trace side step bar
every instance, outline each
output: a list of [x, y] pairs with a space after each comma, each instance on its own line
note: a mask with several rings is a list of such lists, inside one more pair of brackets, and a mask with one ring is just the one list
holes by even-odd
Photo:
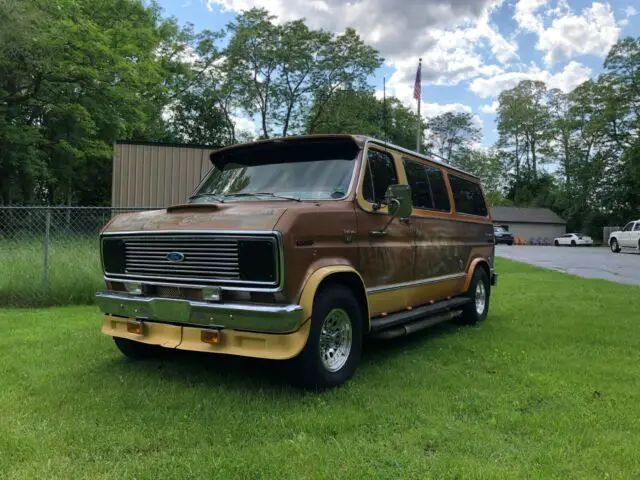
[[[398, 312], [384, 317], [378, 317], [371, 319], [371, 333], [375, 333], [391, 329], [395, 327], [415, 322], [426, 317], [431, 317], [443, 313], [451, 313], [451, 310], [458, 310], [472, 300], [465, 297], [458, 297], [419, 307], [410, 310]], [[445, 319], [438, 321], [447, 321]]]
[[393, 328], [377, 332], [372, 334], [371, 337], [377, 339], [382, 339], [387, 340], [411, 334], [417, 331], [425, 329], [442, 322], [448, 321], [461, 315], [463, 310], [454, 310], [432, 316]]

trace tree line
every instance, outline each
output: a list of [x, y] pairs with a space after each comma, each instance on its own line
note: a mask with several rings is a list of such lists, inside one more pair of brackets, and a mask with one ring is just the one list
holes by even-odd
[[[414, 149], [417, 115], [392, 96], [382, 101], [367, 80], [384, 61], [376, 50], [365, 44], [355, 30], [348, 29], [342, 35], [309, 28], [303, 20], [279, 23], [264, 10], [254, 9], [239, 15], [221, 31], [199, 31], [164, 16], [157, 4], [135, 0], [0, 0], [0, 204], [29, 204], [109, 205], [110, 199], [112, 144], [119, 139], [206, 144], [219, 147], [253, 139], [254, 134], [239, 127], [238, 117], [255, 119], [258, 138], [307, 133], [358, 133], [380, 137], [407, 148]], [[483, 134], [472, 113], [446, 113], [421, 121], [425, 132], [422, 147], [448, 162], [481, 176], [491, 203], [549, 207], [568, 220], [570, 229], [596, 234], [601, 225], [624, 222], [640, 209], [640, 124], [640, 40], [624, 39], [614, 46], [606, 59], [602, 74], [566, 94], [539, 82], [525, 81], [499, 95], [496, 125], [500, 139], [489, 149], [478, 147]]]

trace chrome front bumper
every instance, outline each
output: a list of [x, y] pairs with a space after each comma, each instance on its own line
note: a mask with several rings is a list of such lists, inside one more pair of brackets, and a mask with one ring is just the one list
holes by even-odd
[[143, 297], [120, 292], [106, 291], [96, 292], [96, 303], [105, 314], [158, 322], [193, 326], [214, 327], [265, 333], [289, 333], [297, 330], [303, 322], [302, 309], [299, 305], [270, 305], [215, 303], [178, 299], [151, 297]]

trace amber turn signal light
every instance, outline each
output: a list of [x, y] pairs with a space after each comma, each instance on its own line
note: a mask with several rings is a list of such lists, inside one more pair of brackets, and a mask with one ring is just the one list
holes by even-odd
[[138, 335], [142, 335], [143, 333], [143, 326], [142, 322], [138, 321], [131, 321], [131, 320], [127, 322], [127, 332], [130, 333]]
[[221, 339], [221, 330], [201, 330], [201, 341], [212, 345], [216, 345], [220, 343]]

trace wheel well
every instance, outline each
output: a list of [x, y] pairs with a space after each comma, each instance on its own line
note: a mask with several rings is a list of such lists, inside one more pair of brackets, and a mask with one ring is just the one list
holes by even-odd
[[368, 333], [369, 329], [369, 315], [368, 302], [365, 288], [360, 278], [357, 274], [348, 272], [337, 272], [339, 273], [334, 273], [324, 278], [318, 287], [318, 290], [328, 285], [341, 285], [350, 290], [356, 298], [360, 306], [363, 319], [366, 323], [362, 328], [363, 333]]
[[488, 278], [490, 278], [490, 270], [489, 265], [484, 261], [482, 261], [477, 264], [476, 269], [481, 268], [485, 270], [485, 274], [486, 273]]

